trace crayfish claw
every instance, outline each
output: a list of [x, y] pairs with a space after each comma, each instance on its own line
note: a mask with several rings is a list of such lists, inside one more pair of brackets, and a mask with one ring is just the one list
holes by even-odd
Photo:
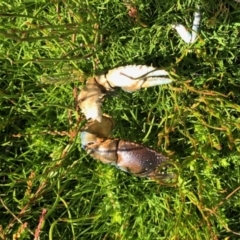
[[126, 91], [131, 92], [138, 90], [138, 89], [151, 87], [172, 82], [172, 81], [168, 76], [168, 71], [157, 69], [153, 67], [138, 65], [129, 66], [121, 67], [111, 70], [105, 75], [96, 76], [87, 80], [86, 86], [83, 88], [78, 97], [78, 104], [86, 118], [90, 119], [80, 135], [82, 146], [87, 152], [88, 154], [106, 164], [113, 165], [122, 170], [133, 174], [140, 177], [146, 177], [158, 179], [163, 178], [164, 175], [159, 173], [158, 170], [159, 166], [164, 162], [168, 160], [168, 158], [152, 149], [145, 147], [140, 144], [122, 140], [109, 138], [115, 124], [111, 117], [102, 114], [101, 105], [107, 92], [113, 91], [115, 87], [119, 87]]
[[186, 27], [181, 24], [173, 24], [172, 27], [173, 28], [177, 31], [179, 35], [182, 39], [184, 41], [189, 44], [191, 44], [195, 42], [199, 31], [199, 28], [201, 19], [201, 15], [200, 10], [198, 5], [196, 12], [195, 10], [194, 14], [194, 18], [193, 20], [191, 32], [189, 32], [186, 28]]

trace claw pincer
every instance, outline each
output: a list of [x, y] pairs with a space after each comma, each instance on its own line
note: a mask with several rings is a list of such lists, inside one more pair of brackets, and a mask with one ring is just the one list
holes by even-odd
[[136, 91], [142, 88], [146, 88], [169, 83], [173, 81], [168, 76], [168, 71], [157, 69], [153, 67], [134, 65], [123, 67], [121, 67], [111, 70], [106, 74], [93, 77], [88, 80], [85, 87], [83, 88], [78, 97], [78, 104], [87, 119], [91, 119], [81, 133], [81, 139], [82, 147], [86, 150], [88, 154], [106, 164], [113, 165], [122, 170], [141, 177], [148, 177], [157, 180], [168, 178], [168, 174], [163, 172], [165, 164], [168, 158], [157, 152], [140, 144], [120, 139], [113, 139], [109, 138], [110, 134], [114, 127], [114, 123], [111, 117], [102, 114], [101, 105], [107, 92], [112, 91], [117, 87], [121, 87], [124, 91], [131, 92]]

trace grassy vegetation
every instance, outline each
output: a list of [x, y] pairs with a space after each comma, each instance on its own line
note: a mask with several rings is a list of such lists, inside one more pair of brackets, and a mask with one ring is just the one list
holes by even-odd
[[[138, 16], [129, 15], [126, 4], [119, 0], [50, 0], [1, 0], [0, 5], [0, 137], [0, 239], [140, 239], [144, 240], [153, 239], [239, 239], [240, 229], [240, 93], [240, 4], [230, 0], [211, 1], [171, 0], [135, 0]], [[158, 87], [130, 94], [119, 91], [115, 97], [107, 99], [103, 106], [104, 112], [114, 117], [117, 123], [114, 136], [142, 143], [164, 153], [177, 163], [179, 174], [178, 184], [174, 187], [159, 185], [152, 181], [138, 178], [96, 161], [87, 155], [81, 147], [78, 133], [86, 121], [75, 105], [76, 90], [84, 84], [85, 77], [119, 66], [128, 64], [149, 64], [170, 70], [175, 83], [168, 86]], [[202, 20], [199, 40], [194, 45], [186, 45], [171, 28], [172, 23], [179, 22], [191, 27], [192, 16], [197, 3], [202, 11]]]

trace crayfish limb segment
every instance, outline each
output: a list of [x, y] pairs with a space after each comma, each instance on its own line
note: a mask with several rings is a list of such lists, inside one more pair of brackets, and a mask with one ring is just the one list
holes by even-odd
[[163, 162], [167, 160], [167, 158], [161, 154], [149, 148], [145, 147], [140, 144], [135, 143], [127, 141], [120, 140], [118, 145], [117, 152], [118, 157], [117, 161], [117, 165], [120, 169], [124, 170], [141, 177], [151, 177], [151, 175], [156, 175], [156, 171], [157, 169], [161, 164]]
[[104, 114], [102, 117], [100, 122], [96, 120], [90, 121], [88, 122], [86, 126], [82, 131], [80, 136], [82, 145], [83, 149], [84, 148], [88, 145], [97, 142], [99, 138], [107, 139], [110, 135], [115, 125], [114, 120], [110, 117]]
[[78, 104], [80, 108], [88, 120], [89, 119], [95, 119], [99, 121], [100, 122], [102, 118], [101, 103], [105, 95], [104, 88], [102, 87], [97, 83], [95, 78], [90, 78], [92, 79], [88, 79], [88, 80], [85, 87], [83, 88], [78, 96]]

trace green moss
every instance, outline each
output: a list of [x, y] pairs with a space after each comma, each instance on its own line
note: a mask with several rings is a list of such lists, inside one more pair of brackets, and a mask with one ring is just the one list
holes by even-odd
[[[136, 1], [140, 21], [129, 17], [123, 1], [115, 0], [102, 2], [94, 0], [85, 1], [3, 0], [0, 4], [2, 11], [0, 15], [0, 156], [0, 239], [32, 239], [39, 235], [41, 239], [197, 239], [238, 239], [240, 220], [240, 197], [239, 193], [240, 159], [239, 117], [240, 113], [239, 88], [240, 78], [239, 41], [240, 4], [233, 1], [198, 1], [202, 12], [200, 38], [194, 45], [186, 45], [171, 28], [171, 23], [180, 22], [190, 27], [195, 6], [191, 1]], [[161, 186], [147, 179], [140, 179], [94, 160], [81, 149], [78, 133], [86, 121], [74, 104], [74, 89], [83, 86], [85, 78], [112, 68], [128, 64], [152, 64], [157, 67], [167, 68], [175, 81], [171, 85], [142, 90], [131, 95], [120, 90], [115, 97], [107, 99], [103, 105], [104, 112], [116, 119], [115, 137], [141, 142], [169, 156], [179, 167], [179, 182], [175, 187]]]

